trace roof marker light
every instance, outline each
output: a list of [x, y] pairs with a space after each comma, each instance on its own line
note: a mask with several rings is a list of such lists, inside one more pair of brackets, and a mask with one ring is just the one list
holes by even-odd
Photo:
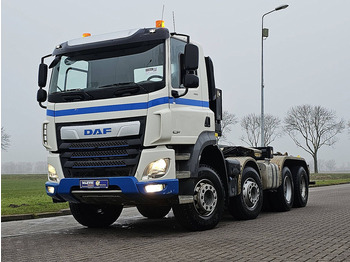
[[156, 26], [157, 28], [164, 27], [164, 20], [157, 20], [156, 22]]
[[83, 33], [82, 36], [84, 37], [88, 37], [92, 35], [89, 33]]

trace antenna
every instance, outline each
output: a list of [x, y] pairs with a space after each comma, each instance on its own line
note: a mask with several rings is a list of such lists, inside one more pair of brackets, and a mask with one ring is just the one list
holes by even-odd
[[174, 32], [176, 32], [175, 25], [175, 15], [173, 10], [172, 12], [173, 18], [173, 22]]
[[160, 20], [164, 21], [163, 18], [164, 13], [164, 9], [165, 5], [163, 3], [162, 14], [162, 19]]

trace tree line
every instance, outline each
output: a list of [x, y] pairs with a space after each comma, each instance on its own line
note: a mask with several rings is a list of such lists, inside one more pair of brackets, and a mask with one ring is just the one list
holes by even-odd
[[[311, 155], [313, 159], [314, 172], [318, 174], [318, 153], [321, 147], [326, 146], [331, 146], [335, 144], [337, 140], [336, 136], [342, 132], [347, 127], [350, 136], [350, 120], [346, 125], [343, 119], [338, 120], [335, 112], [321, 106], [306, 105], [291, 107], [283, 121], [276, 116], [269, 114], [264, 114], [264, 128], [265, 146], [272, 145], [276, 138], [280, 137], [284, 134], [288, 134], [295, 144]], [[244, 134], [240, 139], [249, 146], [254, 147], [258, 147], [259, 140], [261, 135], [261, 129], [260, 125], [261, 120], [260, 115], [254, 114], [248, 114], [241, 119], [240, 124]], [[218, 142], [226, 141], [227, 135], [231, 130], [231, 126], [239, 122], [236, 116], [224, 110], [222, 120], [222, 135]], [[11, 139], [3, 127], [1, 127], [1, 149], [6, 152], [11, 144]]]
[[[314, 172], [318, 174], [318, 154], [321, 147], [334, 145], [337, 141], [336, 136], [342, 132], [347, 127], [350, 135], [350, 120], [346, 125], [343, 119], [338, 120], [335, 111], [319, 106], [306, 105], [294, 106], [288, 111], [286, 116], [282, 121], [279, 117], [268, 114], [264, 114], [264, 124], [265, 146], [269, 146], [277, 138], [285, 134], [289, 136], [296, 145], [312, 156], [313, 160]], [[224, 111], [222, 122], [222, 128], [223, 136], [219, 139], [225, 142], [227, 134], [230, 130], [231, 126], [239, 122], [244, 133], [240, 139], [249, 146], [258, 148], [261, 135], [261, 119], [260, 115], [254, 114], [250, 114], [245, 116], [239, 121], [234, 114]]]

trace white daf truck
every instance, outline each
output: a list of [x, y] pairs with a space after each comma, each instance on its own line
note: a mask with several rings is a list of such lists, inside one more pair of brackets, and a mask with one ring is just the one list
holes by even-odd
[[[80, 224], [90, 227], [106, 227], [116, 221], [125, 205], [135, 205], [143, 216], [150, 218], [161, 218], [167, 215], [171, 208], [178, 223], [190, 230], [204, 230], [214, 228], [222, 217], [224, 210], [228, 210], [236, 219], [255, 219], [259, 214], [263, 205], [268, 204], [277, 210], [287, 211], [294, 207], [305, 207], [308, 199], [309, 171], [303, 158], [274, 154], [272, 147], [252, 148], [237, 146], [219, 146], [217, 138], [221, 135], [222, 105], [222, 91], [215, 87], [213, 62], [205, 56], [200, 45], [191, 41], [190, 36], [176, 33], [169, 33], [168, 29], [160, 27], [132, 30], [96, 36], [89, 36], [65, 42], [57, 46], [51, 54], [42, 58], [39, 68], [39, 88], [37, 99], [41, 107], [46, 108], [46, 120], [43, 124], [43, 145], [48, 151], [48, 181], [46, 185], [47, 194], [56, 202], [69, 202], [72, 214]], [[47, 82], [48, 68], [52, 70], [48, 92], [44, 88]], [[49, 66], [45, 64], [45, 59], [51, 59]]]

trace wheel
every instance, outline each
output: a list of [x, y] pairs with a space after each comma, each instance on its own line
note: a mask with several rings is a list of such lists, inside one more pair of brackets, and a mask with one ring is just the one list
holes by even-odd
[[294, 186], [292, 174], [289, 168], [288, 167], [284, 167], [282, 171], [282, 183], [281, 185], [273, 195], [272, 199], [273, 201], [274, 209], [278, 211], [288, 211], [292, 208], [294, 200]]
[[243, 172], [241, 182], [241, 194], [231, 198], [229, 202], [228, 209], [232, 216], [240, 220], [245, 220], [252, 219], [256, 218], [259, 214], [262, 208], [263, 202], [263, 191], [261, 179], [255, 169], [251, 167], [246, 167]]
[[69, 203], [70, 209], [74, 218], [81, 224], [85, 226], [94, 228], [101, 227], [106, 227], [114, 223], [120, 215], [123, 208], [123, 206], [115, 205], [95, 205], [78, 203]]
[[171, 208], [170, 206], [158, 206], [142, 205], [138, 205], [137, 208], [140, 213], [145, 217], [149, 218], [154, 219], [162, 218], [168, 214]]
[[173, 206], [173, 211], [176, 219], [179, 223], [181, 225], [187, 229], [194, 231], [205, 230], [214, 228], [218, 224], [222, 217], [224, 209], [224, 199], [225, 195], [221, 180], [216, 172], [209, 166], [202, 165], [199, 167], [198, 178], [193, 189], [193, 197], [194, 201], [193, 203], [177, 205]]
[[304, 168], [303, 167], [299, 167], [297, 171], [295, 176], [293, 177], [294, 187], [294, 207], [305, 207], [308, 201], [308, 193], [309, 189], [308, 176]]

